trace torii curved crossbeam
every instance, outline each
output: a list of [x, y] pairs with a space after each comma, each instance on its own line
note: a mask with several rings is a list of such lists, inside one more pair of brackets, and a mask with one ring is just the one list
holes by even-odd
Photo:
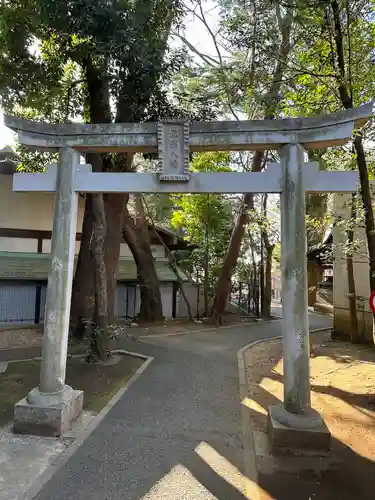
[[[302, 143], [306, 149], [323, 148], [346, 143], [355, 129], [364, 125], [373, 112], [373, 104], [369, 103], [357, 108], [338, 112], [333, 114], [308, 118], [292, 118], [277, 120], [195, 122], [189, 123], [189, 151], [242, 150], [266, 150], [279, 149], [283, 144]], [[130, 151], [149, 152], [158, 151], [157, 123], [103, 124], [49, 124], [30, 121], [8, 115], [4, 115], [4, 124], [17, 133], [20, 143], [34, 149], [56, 151], [62, 147], [70, 147], [82, 151], [108, 151], [125, 152]]]

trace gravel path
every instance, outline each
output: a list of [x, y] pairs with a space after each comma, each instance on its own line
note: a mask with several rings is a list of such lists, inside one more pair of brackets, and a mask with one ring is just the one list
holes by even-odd
[[[254, 340], [280, 335], [281, 327], [279, 320], [271, 323], [258, 324], [214, 331], [159, 338], [142, 339], [142, 343], [126, 341], [122, 347], [155, 357], [155, 359], [84, 443], [35, 498], [39, 500], [176, 500], [201, 500], [208, 499], [235, 500], [245, 498], [244, 493], [242, 458], [243, 454], [238, 385], [237, 350]], [[311, 328], [330, 326], [330, 320], [323, 316], [311, 315]]]

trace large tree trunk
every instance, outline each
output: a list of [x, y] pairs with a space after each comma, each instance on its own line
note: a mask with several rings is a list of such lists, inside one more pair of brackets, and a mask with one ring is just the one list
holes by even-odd
[[[270, 242], [270, 239], [266, 228], [262, 227], [261, 230], [261, 240], [262, 244], [261, 259], [261, 279], [263, 284], [262, 289], [262, 307], [261, 309], [263, 318], [271, 318], [272, 286], [272, 262], [273, 252], [275, 245]], [[267, 208], [268, 194], [264, 194], [262, 202], [262, 215], [265, 222], [268, 216]]]
[[103, 197], [100, 193], [92, 196], [92, 205], [94, 217], [93, 237], [91, 248], [94, 266], [95, 286], [95, 298], [94, 323], [92, 333], [90, 357], [100, 361], [105, 361], [109, 353], [108, 317], [107, 278], [105, 259], [106, 227], [106, 221]]
[[207, 319], [209, 312], [209, 291], [210, 287], [209, 276], [209, 235], [208, 224], [206, 227], [205, 241], [204, 262], [204, 315]]
[[95, 288], [92, 257], [90, 248], [92, 240], [93, 230], [93, 225], [92, 194], [86, 195], [84, 216], [83, 221], [82, 236], [75, 274], [73, 282], [71, 305], [71, 322], [74, 327], [73, 334], [77, 339], [81, 340], [85, 332], [85, 321], [91, 320], [93, 316], [95, 303]]
[[[124, 225], [124, 211], [128, 196], [120, 194], [109, 194], [104, 197], [107, 231], [104, 252], [107, 276], [107, 301], [108, 309], [106, 317], [111, 324], [114, 320], [114, 307], [117, 281], [116, 276], [118, 268], [120, 255], [120, 247]], [[92, 318], [94, 310], [94, 293], [95, 289], [94, 266], [89, 249], [92, 238], [92, 225], [94, 221], [88, 200], [84, 218], [82, 241], [74, 283], [73, 296], [78, 306], [73, 305], [74, 317], [79, 319], [83, 317]], [[110, 109], [108, 85], [100, 70], [93, 65], [92, 60], [88, 56], [84, 61], [88, 86], [90, 123], [110, 123], [112, 118]], [[88, 161], [93, 164], [93, 171], [130, 171], [132, 166], [132, 154], [119, 154], [114, 157], [107, 155], [92, 154], [88, 156]], [[147, 240], [143, 240], [143, 253], [138, 250], [136, 246], [129, 246], [137, 263], [138, 275], [146, 277], [150, 269], [150, 258], [146, 256], [152, 255], [150, 246]], [[155, 300], [147, 293], [141, 293], [142, 301], [150, 299], [150, 305], [142, 305], [142, 311], [153, 310]], [[131, 120], [124, 108], [117, 118], [121, 120], [126, 115], [127, 121]], [[79, 335], [83, 329], [79, 327], [76, 331]], [[152, 313], [149, 319], [153, 319], [154, 315]], [[142, 255], [147, 259], [143, 261]], [[145, 265], [145, 270], [141, 269]]]
[[214, 319], [218, 324], [222, 324], [222, 317], [226, 310], [231, 287], [231, 279], [237, 263], [240, 252], [243, 239], [248, 221], [248, 206], [252, 204], [252, 200], [253, 198], [251, 194], [246, 194], [243, 203], [243, 207], [234, 227], [231, 237], [227, 252], [224, 258], [220, 274], [216, 286], [216, 290], [212, 313]]
[[129, 212], [127, 207], [125, 207], [124, 214], [123, 236], [131, 251], [135, 260], [137, 266], [138, 278], [140, 283], [141, 305], [139, 316], [140, 320], [154, 322], [164, 320], [163, 314], [159, 280], [156, 271], [153, 257], [148, 235], [148, 228], [143, 214], [138, 212], [138, 216], [135, 221]]
[[259, 269], [260, 291], [260, 302], [261, 316], [264, 317], [265, 315], [265, 306], [264, 302], [265, 294], [265, 273], [264, 250], [264, 239], [263, 232], [261, 232], [260, 245], [260, 262]]
[[[240, 253], [242, 243], [249, 220], [249, 211], [254, 210], [253, 198], [252, 194], [247, 193], [244, 197], [240, 214], [232, 233], [227, 252], [224, 258], [219, 278], [217, 282], [212, 313], [214, 319], [218, 324], [222, 324], [222, 317], [226, 310], [231, 287], [231, 281]], [[256, 151], [254, 155], [252, 163], [252, 171], [257, 172], [261, 171], [264, 155], [264, 151]]]
[[263, 318], [271, 318], [272, 291], [272, 259], [273, 255], [274, 245], [266, 245], [266, 254], [264, 290], [263, 308], [262, 315]]
[[117, 273], [119, 265], [120, 255], [120, 250], [122, 238], [122, 233], [124, 222], [124, 214], [126, 198], [123, 194], [107, 194], [104, 199], [106, 216], [107, 230], [105, 251], [107, 278], [108, 302], [108, 319], [110, 326], [115, 320], [115, 301], [117, 282]]
[[[93, 200], [93, 195], [87, 195], [85, 207], [80, 250], [73, 284], [72, 297], [72, 317], [73, 323], [78, 323], [75, 333], [76, 337], [82, 336], [84, 329], [82, 325], [82, 320], [92, 321], [95, 310], [101, 311], [103, 306], [99, 303], [95, 309], [95, 303], [97, 296], [96, 291], [98, 283], [102, 283], [102, 277], [96, 274], [95, 263], [93, 256], [100, 265], [96, 252], [92, 246], [95, 239], [95, 246], [103, 246], [101, 239], [103, 235], [102, 228], [103, 224], [101, 211], [103, 206], [103, 195], [99, 194], [95, 200], [95, 207]], [[91, 123], [110, 123], [111, 117], [108, 83], [102, 76], [102, 71], [94, 65], [90, 56], [85, 56], [81, 61], [85, 71], [88, 90], [88, 100], [87, 105]], [[101, 155], [92, 153], [87, 155], [87, 161], [92, 164], [93, 171], [101, 172], [103, 168], [103, 159]], [[102, 233], [95, 235], [95, 227]], [[95, 216], [101, 217], [96, 221]], [[104, 227], [104, 238], [105, 236], [105, 225]], [[107, 319], [107, 310], [105, 315]]]
[[[125, 207], [129, 199], [129, 194], [106, 194], [104, 198], [106, 217], [107, 230], [105, 254], [106, 258], [107, 279], [108, 301], [108, 319], [110, 325], [115, 321], [115, 301], [117, 282], [117, 275], [119, 264], [121, 243], [123, 239], [122, 232], [123, 232]], [[104, 166], [106, 170], [111, 169], [112, 171], [129, 172], [133, 170], [133, 154], [117, 154], [111, 163]]]

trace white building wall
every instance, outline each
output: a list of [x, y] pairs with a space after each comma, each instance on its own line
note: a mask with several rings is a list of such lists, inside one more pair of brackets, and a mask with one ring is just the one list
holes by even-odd
[[[199, 285], [192, 283], [184, 283], [184, 290], [187, 298], [190, 305], [193, 317], [199, 316], [203, 316], [204, 312], [204, 299], [203, 286], [199, 287]], [[177, 295], [176, 312], [176, 318], [188, 318], [188, 312], [185, 300], [179, 291]]]
[[166, 284], [161, 283], [160, 286], [161, 300], [162, 298], [163, 315], [167, 318], [172, 318], [173, 312], [173, 284], [171, 283], [164, 283]]
[[[54, 193], [18, 193], [12, 191], [12, 175], [0, 175], [0, 228], [51, 231], [53, 227], [53, 220], [55, 197]], [[17, 252], [31, 252], [36, 253], [38, 249], [38, 239], [0, 237], [0, 251]], [[164, 316], [171, 319], [173, 310], [173, 283], [161, 283], [161, 290]], [[77, 225], [77, 232], [81, 232], [84, 210], [84, 199], [79, 196], [79, 205]], [[155, 259], [165, 259], [165, 247], [161, 245], [152, 245], [152, 252]], [[196, 312], [196, 288], [189, 289], [190, 285], [186, 285], [191, 301], [194, 315]], [[132, 258], [132, 254], [126, 243], [121, 243], [120, 256], [124, 258]], [[51, 239], [43, 240], [42, 253], [51, 253]], [[140, 289], [138, 285], [136, 292], [136, 315], [140, 310]], [[177, 316], [187, 316], [184, 311], [184, 306], [180, 306]], [[76, 255], [79, 251], [80, 242], [76, 242]]]
[[[164, 246], [160, 244], [161, 245], [151, 245], [151, 247], [152, 253], [155, 259], [164, 259], [165, 257], [165, 251]], [[123, 257], [132, 257], [132, 254], [130, 249], [126, 243], [121, 243], [120, 252], [120, 256]]]
[[38, 243], [37, 239], [13, 238], [4, 237], [0, 237], [0, 251], [5, 252], [27, 252], [36, 253], [38, 249]]
[[[25, 229], [52, 231], [55, 199], [55, 193], [21, 192], [12, 192], [12, 185], [13, 177], [10, 175], [0, 175], [0, 228]], [[81, 233], [84, 208], [84, 199], [79, 196], [79, 210], [77, 222], [77, 231]]]
[[[21, 192], [13, 192], [12, 187], [13, 176], [9, 175], [0, 175], [0, 228], [17, 229], [52, 231], [55, 200], [55, 193]], [[16, 238], [0, 237], [0, 251], [19, 252], [37, 252], [37, 240], [24, 238]], [[83, 198], [79, 196], [79, 205], [77, 223], [77, 232], [81, 232], [84, 212], [84, 206], [85, 202]], [[152, 245], [152, 251], [155, 258], [165, 258], [165, 248], [161, 245]], [[120, 250], [120, 256], [124, 258], [128, 257], [132, 259], [132, 254], [127, 244], [122, 242]], [[51, 249], [51, 240], [43, 240], [43, 253], [50, 253]], [[80, 243], [76, 242], [76, 254], [79, 254]]]
[[[43, 240], [42, 251], [42, 253], [51, 253], [51, 240]], [[75, 250], [75, 254], [78, 255], [80, 247], [80, 241], [76, 241]]]
[[[337, 333], [350, 335], [350, 324], [348, 290], [347, 269], [346, 259], [343, 250], [343, 246], [347, 239], [345, 232], [345, 228], [336, 225], [333, 230], [334, 252], [333, 275], [334, 326]], [[357, 227], [354, 232], [354, 240], [359, 241], [359, 249], [353, 256], [355, 285], [357, 297], [363, 297], [363, 300], [357, 300], [357, 316], [360, 330], [370, 339], [372, 335], [372, 315], [369, 306], [370, 287], [369, 284], [369, 265], [366, 236], [364, 227]], [[346, 220], [350, 219], [350, 209], [351, 194], [334, 195], [334, 216]]]

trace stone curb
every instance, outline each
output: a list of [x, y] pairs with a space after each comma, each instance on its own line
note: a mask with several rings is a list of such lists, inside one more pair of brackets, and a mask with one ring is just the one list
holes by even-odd
[[90, 435], [94, 431], [129, 388], [140, 376], [155, 358], [121, 349], [116, 349], [111, 352], [125, 354], [145, 360], [145, 361], [126, 383], [111, 399], [107, 404], [93, 419], [84, 430], [78, 431], [76, 435], [69, 436], [69, 438], [74, 440], [65, 451], [63, 451], [48, 469], [43, 473], [29, 490], [13, 500], [32, 500], [52, 478], [66, 463]]
[[244, 353], [253, 345], [259, 343], [259, 341], [255, 341], [245, 346], [239, 350], [237, 354], [239, 378], [239, 385], [241, 412], [241, 419], [243, 439], [243, 446], [244, 450], [243, 454], [244, 462], [244, 471], [245, 493], [247, 499], [252, 500], [260, 500], [260, 490], [258, 486], [258, 477], [256, 465], [255, 446], [253, 430], [249, 409], [242, 403], [245, 398], [248, 397], [248, 389], [245, 364], [244, 357]]
[[[246, 498], [250, 500], [261, 500], [261, 490], [258, 485], [258, 474], [256, 464], [256, 455], [254, 433], [249, 409], [241, 402], [248, 397], [248, 387], [245, 360], [245, 352], [259, 344], [282, 339], [282, 335], [270, 338], [257, 340], [250, 343], [241, 348], [237, 353], [239, 378], [242, 430], [243, 435], [244, 451], [245, 490]], [[331, 330], [331, 327], [327, 327], [310, 330], [310, 334]]]

